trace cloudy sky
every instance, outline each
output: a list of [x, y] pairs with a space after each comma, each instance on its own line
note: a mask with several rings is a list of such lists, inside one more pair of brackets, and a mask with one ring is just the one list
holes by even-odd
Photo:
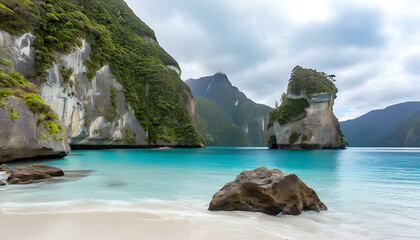
[[350, 1], [328, 0], [228, 0], [125, 0], [135, 13], [155, 31], [160, 45], [178, 61], [183, 71], [182, 79], [195, 78], [214, 74], [219, 71], [226, 73], [233, 84], [254, 101], [272, 106], [286, 89], [291, 70], [297, 65], [336, 75], [336, 84], [339, 90], [334, 109], [340, 121], [356, 117], [373, 109], [382, 108], [399, 102], [420, 100], [420, 0], [354, 0]]

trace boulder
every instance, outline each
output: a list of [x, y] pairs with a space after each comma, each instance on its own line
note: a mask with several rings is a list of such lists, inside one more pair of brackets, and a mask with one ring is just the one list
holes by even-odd
[[23, 182], [21, 180], [17, 178], [12, 178], [14, 179], [8, 180], [9, 184], [17, 184]]
[[1, 164], [0, 167], [0, 171], [5, 171], [9, 170], [8, 166], [5, 164]]
[[8, 180], [10, 184], [25, 183], [29, 183], [38, 182], [37, 180], [47, 179], [53, 176], [63, 176], [64, 174], [62, 170], [58, 168], [47, 165], [41, 164], [34, 164], [32, 165], [15, 167], [6, 172], [11, 175], [9, 175]]
[[227, 183], [222, 189], [215, 193], [212, 200], [209, 205], [209, 210], [214, 211], [222, 210], [229, 211], [239, 210], [243, 211], [262, 212], [271, 215], [277, 215], [281, 213], [293, 215], [298, 215], [303, 211], [312, 210], [318, 212], [322, 210], [327, 210], [327, 208], [321, 201], [314, 190], [310, 188], [298, 178], [296, 174], [283, 174], [280, 169], [269, 169], [263, 166], [253, 169], [244, 171], [237, 176], [235, 181]]

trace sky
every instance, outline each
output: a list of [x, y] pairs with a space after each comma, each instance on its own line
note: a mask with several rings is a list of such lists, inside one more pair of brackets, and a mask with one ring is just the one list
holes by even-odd
[[198, 78], [220, 72], [226, 73], [230, 81], [255, 102], [266, 104], [272, 107], [286, 90], [291, 71], [297, 65], [336, 75], [336, 85], [339, 89], [333, 110], [341, 121], [357, 117], [372, 110], [407, 101], [420, 101], [420, 1], [414, 0], [284, 0], [176, 0], [126, 0], [127, 3], [140, 18], [155, 31], [159, 44], [178, 61], [182, 71], [181, 79]]

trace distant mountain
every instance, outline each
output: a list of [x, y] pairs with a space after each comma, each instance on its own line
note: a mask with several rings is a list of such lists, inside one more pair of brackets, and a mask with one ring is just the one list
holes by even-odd
[[250, 144], [244, 131], [239, 127], [235, 124], [227, 112], [222, 109], [217, 103], [210, 99], [202, 97], [195, 97], [197, 105], [197, 111], [199, 116], [197, 126], [198, 131], [199, 131], [207, 145], [214, 146], [249, 146]]
[[362, 116], [352, 120], [344, 121], [340, 123], [341, 129], [350, 146], [404, 146], [408, 147], [415, 146], [420, 146], [420, 102], [407, 102], [390, 106], [384, 109], [378, 110], [374, 110]]
[[[216, 75], [204, 77], [197, 79], [190, 79], [186, 81], [194, 96], [202, 97], [213, 100], [222, 110], [226, 112], [236, 126], [239, 126], [245, 134], [248, 141], [251, 146], [266, 146], [266, 130], [268, 122], [268, 114], [274, 110], [270, 107], [262, 104], [258, 104], [247, 98], [245, 94], [238, 90], [238, 88], [232, 85], [227, 76], [223, 73], [216, 73]], [[201, 108], [208, 107], [209, 102], [201, 100], [198, 104], [198, 112], [204, 112]], [[213, 118], [209, 118], [209, 116], [203, 115], [202, 118], [204, 118], [207, 122], [216, 120]], [[218, 145], [218, 140], [212, 143]], [[210, 130], [209, 131], [210, 134], [215, 133]]]

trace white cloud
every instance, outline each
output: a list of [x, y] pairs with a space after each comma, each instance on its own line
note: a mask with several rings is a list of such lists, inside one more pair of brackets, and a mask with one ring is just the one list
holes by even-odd
[[335, 111], [340, 120], [356, 117], [370, 110], [409, 100], [420, 100], [418, 89], [420, 85], [420, 2], [415, 0], [355, 0], [351, 1], [323, 0], [316, 1], [308, 0], [285, 1], [275, 0], [262, 0], [258, 1], [244, 0], [221, 1], [181, 0], [177, 1], [161, 0], [126, 0], [133, 11], [155, 31], [160, 44], [178, 61], [183, 71], [183, 79], [196, 78], [213, 74], [219, 71], [225, 72], [233, 84], [255, 101], [271, 105], [285, 92], [291, 69], [296, 65], [313, 68], [336, 75], [339, 93], [335, 106]]

